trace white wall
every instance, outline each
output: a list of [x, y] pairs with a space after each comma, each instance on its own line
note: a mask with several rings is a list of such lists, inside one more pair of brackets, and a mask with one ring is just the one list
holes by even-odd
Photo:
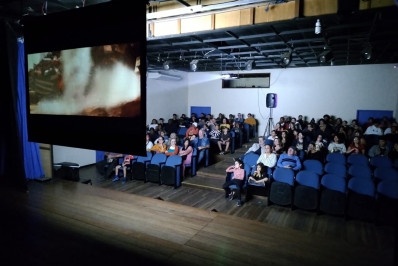
[[96, 151], [94, 150], [90, 150], [63, 146], [53, 145], [53, 160], [54, 164], [60, 163], [63, 162], [69, 162], [78, 163], [81, 167], [87, 165], [94, 164], [96, 161]]
[[394, 68], [392, 64], [382, 65], [342, 66], [329, 67], [293, 68], [271, 70], [271, 84], [269, 89], [221, 89], [220, 73], [189, 73], [188, 111], [190, 106], [212, 106], [212, 114], [224, 113], [224, 115], [241, 113], [254, 113], [260, 124], [259, 133], [264, 133], [270, 112], [270, 108], [266, 108], [266, 93], [276, 93], [278, 97], [277, 107], [272, 110], [274, 123], [278, 122], [280, 117], [285, 115], [294, 116], [301, 114], [308, 117], [317, 119], [326, 114], [334, 115], [349, 121], [356, 118], [356, 110], [393, 110], [396, 117], [398, 109], [398, 69]]

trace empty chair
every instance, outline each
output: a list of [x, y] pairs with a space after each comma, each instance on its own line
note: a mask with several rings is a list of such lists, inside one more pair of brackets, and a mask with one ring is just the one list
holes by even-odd
[[165, 165], [162, 167], [161, 172], [161, 184], [169, 185], [173, 185], [175, 189], [182, 185], [181, 184], [181, 175], [182, 157], [178, 155], [172, 155], [167, 158]]
[[328, 153], [326, 157], [326, 162], [330, 162], [342, 164], [346, 165], [346, 156], [344, 154], [340, 153]]
[[348, 192], [347, 203], [346, 218], [353, 218], [366, 221], [374, 222], [375, 216], [376, 199], [375, 196], [375, 186], [372, 180], [354, 177], [348, 181]]
[[370, 159], [370, 166], [374, 169], [378, 167], [392, 167], [392, 162], [389, 157], [383, 156], [375, 156]]
[[138, 180], [145, 180], [146, 176], [145, 174], [146, 170], [146, 168], [152, 158], [152, 153], [148, 151], [146, 156], [138, 156], [136, 161], [132, 164], [131, 168], [132, 174], [132, 178]]
[[376, 210], [376, 223], [381, 225], [385, 225], [396, 226], [398, 219], [398, 180], [383, 180], [378, 183], [376, 190], [377, 191]]
[[328, 164], [327, 162], [324, 168], [325, 173], [331, 174], [335, 174], [337, 175], [345, 178], [347, 175], [347, 170], [345, 165], [338, 163], [329, 162]]
[[309, 170], [314, 172], [320, 176], [322, 176], [324, 172], [323, 165], [320, 161], [311, 159], [309, 159], [304, 161], [303, 162], [304, 170]]
[[362, 154], [352, 154], [347, 157], [347, 163], [351, 165], [357, 164], [362, 165], [369, 165], [369, 160], [367, 156]]
[[245, 182], [243, 188], [246, 188], [247, 184], [247, 180], [249, 175], [256, 167], [257, 161], [259, 157], [259, 155], [253, 152], [249, 152], [244, 156], [243, 161], [245, 172]]
[[165, 164], [167, 157], [165, 154], [161, 153], [156, 153], [158, 154], [154, 154], [151, 160], [148, 164], [146, 170], [146, 176], [145, 181], [148, 182], [153, 182], [161, 184], [160, 181], [160, 175], [162, 166]]
[[374, 171], [373, 175], [376, 180], [376, 181], [387, 180], [393, 180], [398, 181], [398, 170], [392, 167], [377, 167]]
[[320, 184], [319, 175], [314, 172], [310, 170], [302, 170], [297, 173], [296, 178], [296, 184], [294, 189], [294, 193], [293, 206], [301, 209], [310, 210], [315, 210], [318, 208], [319, 196], [319, 192]]
[[362, 178], [371, 179], [372, 177], [372, 173], [371, 169], [367, 165], [355, 164], [353, 165], [351, 165], [348, 169], [348, 175], [351, 177], [358, 177]]
[[275, 204], [283, 206], [287, 205], [291, 205], [293, 197], [292, 197], [294, 182], [294, 170], [287, 168], [279, 168], [279, 167], [274, 170], [273, 175], [270, 185], [270, 194], [268, 200], [268, 204], [275, 203]]
[[345, 214], [346, 198], [347, 186], [345, 178], [334, 174], [325, 174], [321, 179], [321, 190], [319, 206], [319, 210], [322, 212], [333, 215], [338, 215], [342, 216]]

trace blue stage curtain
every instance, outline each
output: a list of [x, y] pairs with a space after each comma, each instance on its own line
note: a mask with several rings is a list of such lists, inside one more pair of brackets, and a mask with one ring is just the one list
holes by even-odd
[[28, 139], [27, 121], [26, 98], [25, 70], [25, 56], [23, 39], [19, 38], [18, 41], [18, 69], [17, 86], [18, 90], [17, 111], [17, 117], [18, 125], [20, 133], [20, 141], [22, 145], [24, 160], [24, 166], [25, 174], [27, 179], [38, 179], [44, 177], [44, 171], [42, 166], [39, 147], [38, 143], [29, 142]]

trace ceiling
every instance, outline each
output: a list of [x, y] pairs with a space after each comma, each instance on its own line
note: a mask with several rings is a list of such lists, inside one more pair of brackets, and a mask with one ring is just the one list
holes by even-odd
[[[345, 65], [398, 63], [398, 7], [391, 6], [386, 8], [371, 9], [364, 11], [353, 11], [315, 17], [300, 17], [292, 20], [231, 28], [170, 36], [147, 38], [147, 54], [148, 70], [162, 70], [166, 61], [172, 69], [190, 71], [191, 60], [196, 60], [197, 71], [205, 71], [244, 70], [248, 64], [254, 69], [267, 69], [293, 67], [311, 67], [328, 65]], [[24, 15], [41, 15], [104, 2], [109, 0], [51, 0], [47, 1], [37, 0], [0, 0], [0, 17], [6, 18], [17, 21]], [[189, 6], [188, 2], [181, 0], [159, 0], [155, 2], [175, 2], [183, 6]], [[320, 19], [322, 29], [320, 34], [314, 33], [316, 20]], [[283, 60], [282, 53], [289, 57], [289, 62]], [[325, 55], [324, 61], [320, 60], [321, 54]]]

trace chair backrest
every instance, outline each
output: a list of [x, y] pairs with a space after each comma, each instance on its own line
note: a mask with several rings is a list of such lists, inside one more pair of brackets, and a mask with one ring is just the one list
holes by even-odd
[[374, 171], [374, 176], [376, 179], [383, 180], [393, 180], [398, 181], [398, 170], [394, 168], [390, 167], [377, 167]]
[[182, 163], [182, 157], [178, 155], [172, 155], [168, 157], [165, 164], [166, 166], [170, 166], [174, 167], [178, 165], [181, 165]]
[[282, 168], [278, 167], [274, 170], [273, 175], [273, 179], [278, 182], [286, 183], [292, 186], [294, 185], [294, 172], [292, 169], [286, 168]]
[[185, 138], [186, 131], [189, 129], [185, 127], [179, 127], [179, 129], [177, 133], [178, 136], [184, 136]]
[[300, 170], [296, 175], [296, 182], [300, 185], [314, 188], [315, 189], [319, 189], [320, 185], [319, 175], [314, 172], [310, 170]]
[[308, 160], [303, 161], [304, 170], [309, 170], [314, 172], [320, 176], [323, 175], [324, 172], [323, 165], [320, 161], [312, 159], [308, 159]]
[[372, 180], [355, 177], [352, 177], [348, 182], [348, 188], [358, 194], [365, 195], [372, 197], [375, 197], [375, 193], [376, 189], [373, 181]]
[[151, 152], [147, 152], [147, 155], [145, 156], [138, 156], [137, 161], [137, 162], [141, 162], [142, 163], [150, 161], [152, 158], [152, 154]]
[[166, 162], [167, 156], [165, 154], [161, 153], [158, 153], [154, 154], [150, 162], [150, 164], [158, 165], [163, 164]]
[[398, 199], [398, 181], [388, 180], [384, 180], [377, 184], [377, 193], [388, 197], [394, 199]]
[[375, 156], [370, 159], [370, 165], [375, 168], [380, 167], [392, 167], [392, 162], [389, 157], [383, 156]]
[[348, 175], [352, 177], [356, 177], [363, 178], [371, 179], [372, 175], [372, 172], [370, 168], [366, 165], [356, 164], [352, 164], [348, 169]]
[[259, 155], [253, 152], [249, 152], [251, 153], [246, 154], [243, 159], [244, 166], [245, 172], [245, 177], [247, 178], [252, 171], [253, 168], [256, 168], [257, 161], [259, 157]]
[[340, 153], [329, 153], [328, 155], [327, 153], [326, 160], [328, 162], [330, 162], [344, 164], [345, 166], [346, 162], [346, 158], [344, 154]]
[[321, 185], [326, 188], [331, 190], [338, 191], [344, 193], [346, 193], [347, 188], [347, 184], [345, 178], [342, 177], [334, 174], [325, 174], [321, 179]]
[[357, 164], [362, 165], [369, 165], [369, 160], [367, 156], [362, 154], [352, 154], [347, 157], [347, 163], [351, 165]]
[[330, 162], [328, 164], [327, 162], [324, 169], [326, 173], [340, 175], [338, 176], [345, 177], [347, 176], [346, 172], [346, 166], [342, 164], [338, 163]]

